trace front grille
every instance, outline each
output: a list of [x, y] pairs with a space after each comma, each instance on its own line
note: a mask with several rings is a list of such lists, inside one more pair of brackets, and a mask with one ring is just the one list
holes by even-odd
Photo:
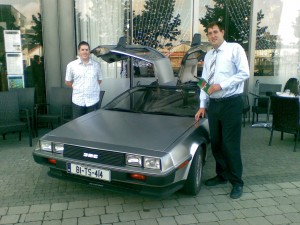
[[[98, 163], [103, 164], [117, 166], [125, 166], [125, 153], [121, 153], [96, 149], [87, 148], [76, 146], [69, 145], [65, 145], [64, 148], [64, 154], [63, 152], [64, 157], [90, 162]], [[88, 157], [84, 157], [84, 153], [95, 155], [99, 156], [98, 157], [97, 159]]]

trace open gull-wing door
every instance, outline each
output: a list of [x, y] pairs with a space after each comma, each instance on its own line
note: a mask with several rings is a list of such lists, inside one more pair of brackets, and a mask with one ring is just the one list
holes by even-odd
[[130, 57], [146, 61], [153, 64], [154, 68], [154, 73], [157, 79], [159, 84], [171, 84], [175, 83], [175, 79], [172, 67], [169, 59], [158, 51], [150, 47], [137, 45], [126, 45], [125, 38], [121, 37], [117, 45], [101, 45], [95, 48], [91, 51], [95, 56], [100, 57], [105, 61], [109, 63], [116, 62], [121, 60], [125, 60]]
[[204, 59], [205, 53], [201, 48], [201, 38], [200, 34], [194, 34], [194, 36], [191, 44], [191, 48], [187, 51], [182, 60], [181, 65], [181, 66], [178, 77], [179, 77], [179, 82], [184, 83], [192, 81], [199, 81], [193, 76], [196, 76], [198, 63], [200, 59]]

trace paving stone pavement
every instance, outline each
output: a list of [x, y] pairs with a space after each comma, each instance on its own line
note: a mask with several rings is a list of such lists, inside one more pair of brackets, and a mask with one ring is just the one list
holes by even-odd
[[[47, 173], [48, 169], [37, 164], [33, 161], [32, 154], [34, 147], [29, 147], [26, 133], [22, 141], [18, 141], [17, 134], [8, 134], [5, 140], [0, 139], [0, 225], [6, 224], [41, 225], [92, 225], [96, 224], [117, 225], [182, 225], [186, 224], [217, 225], [300, 225], [300, 145], [297, 152], [293, 152], [293, 135], [286, 134], [281, 142], [279, 132], [275, 132], [272, 146], [268, 146], [270, 131], [264, 128], [252, 128], [248, 124], [242, 131], [242, 152], [244, 167], [244, 178], [245, 184], [243, 196], [237, 200], [230, 199], [228, 195], [231, 188], [229, 184], [213, 187], [203, 187], [197, 196], [189, 196], [177, 193], [165, 198], [156, 198], [145, 196], [117, 193], [111, 192], [80, 184], [48, 177]], [[203, 180], [214, 176], [214, 160], [210, 154], [204, 169]], [[34, 143], [38, 142], [36, 137]]]

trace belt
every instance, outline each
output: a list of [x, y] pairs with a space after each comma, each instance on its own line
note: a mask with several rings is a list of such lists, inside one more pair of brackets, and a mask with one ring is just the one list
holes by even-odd
[[218, 102], [229, 101], [234, 99], [240, 96], [242, 96], [242, 94], [236, 94], [228, 97], [220, 98], [209, 98], [210, 101]]

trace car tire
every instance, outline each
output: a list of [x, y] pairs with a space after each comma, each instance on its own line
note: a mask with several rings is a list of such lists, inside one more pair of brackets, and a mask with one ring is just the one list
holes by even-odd
[[202, 152], [201, 149], [197, 149], [199, 150], [195, 153], [189, 172], [188, 177], [186, 181], [182, 190], [185, 194], [192, 195], [197, 195], [199, 192], [201, 188], [202, 179], [203, 163], [203, 159], [201, 154], [199, 153]]

